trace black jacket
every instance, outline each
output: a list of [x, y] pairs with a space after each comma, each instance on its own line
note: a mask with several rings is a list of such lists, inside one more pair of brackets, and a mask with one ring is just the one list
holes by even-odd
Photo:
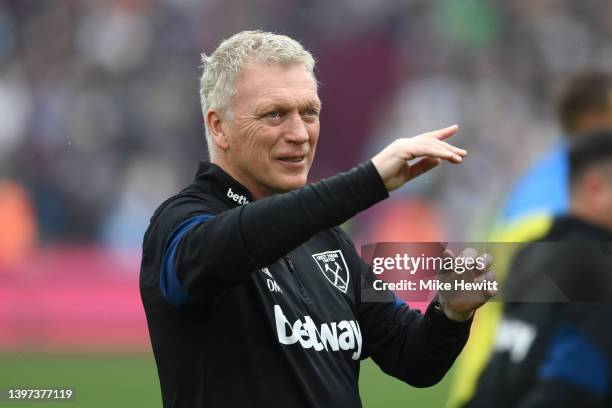
[[443, 377], [467, 340], [470, 322], [451, 322], [432, 304], [424, 316], [400, 302], [361, 303], [360, 284], [369, 271], [345, 233], [336, 226], [389, 195], [371, 161], [349, 171], [291, 192], [253, 201], [247, 190], [216, 165], [202, 161], [194, 182], [178, 194], [165, 201], [154, 214], [144, 238], [140, 286], [161, 386], [164, 407], [361, 407], [358, 387], [359, 361], [370, 356], [388, 373], [418, 387], [433, 385]]
[[522, 408], [567, 407], [600, 408], [612, 406], [612, 329], [609, 324], [612, 317], [612, 251], [609, 244], [612, 240], [612, 232], [571, 216], [556, 218], [550, 231], [537, 242], [531, 243], [519, 252], [514, 260], [503, 294], [511, 301], [506, 304], [491, 358], [481, 376], [473, 400], [466, 406], [472, 408]]

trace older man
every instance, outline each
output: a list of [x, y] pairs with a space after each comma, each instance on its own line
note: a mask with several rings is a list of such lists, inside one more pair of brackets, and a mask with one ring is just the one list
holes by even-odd
[[349, 171], [306, 186], [319, 134], [321, 104], [317, 92], [313, 58], [299, 43], [285, 36], [249, 30], [232, 36], [204, 60], [200, 91], [211, 162], [202, 162], [193, 183], [163, 203], [153, 216], [144, 240], [141, 273], [141, 291], [160, 380], [164, 407], [233, 407], [256, 406], [279, 407], [360, 407], [358, 387], [359, 361], [371, 356], [385, 372], [418, 387], [431, 386], [443, 377], [467, 340], [473, 311], [483, 302], [434, 302], [423, 315], [400, 302], [366, 302], [361, 299], [361, 281], [370, 273], [349, 239], [336, 225], [387, 197], [390, 192], [444, 160], [459, 164], [467, 152], [442, 141], [456, 133], [456, 126], [394, 142], [375, 157]]

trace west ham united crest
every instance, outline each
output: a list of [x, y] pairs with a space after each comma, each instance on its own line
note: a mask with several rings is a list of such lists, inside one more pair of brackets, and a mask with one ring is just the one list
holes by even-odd
[[337, 288], [344, 293], [346, 293], [349, 282], [349, 271], [341, 250], [335, 250], [314, 254], [312, 255], [324, 276]]

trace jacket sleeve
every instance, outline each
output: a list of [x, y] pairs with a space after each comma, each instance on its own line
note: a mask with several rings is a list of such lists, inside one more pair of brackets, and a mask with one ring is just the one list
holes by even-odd
[[[559, 254], [553, 258], [556, 281], [571, 301], [561, 305], [558, 321], [547, 347], [546, 353], [534, 374], [535, 380], [533, 387], [523, 397], [518, 405], [521, 408], [568, 407], [580, 406], [584, 408], [596, 408], [609, 406], [612, 398], [612, 331], [607, 323], [612, 315], [612, 308], [610, 292], [610, 271], [612, 267], [612, 257], [600, 249], [599, 245], [571, 242], [567, 242], [559, 249], [565, 249], [564, 254]], [[576, 257], [576, 248], [581, 249]]]
[[587, 408], [604, 408], [609, 406], [604, 397], [584, 388], [562, 381], [542, 380], [537, 382], [533, 388], [528, 392], [518, 404], [516, 408], [572, 408], [576, 407]]
[[612, 306], [608, 303], [584, 303], [567, 303], [563, 305], [560, 320], [549, 342], [547, 352], [536, 371], [534, 385], [518, 404], [519, 408], [572, 407], [595, 408], [609, 406], [612, 390], [612, 331], [606, 326], [612, 314]]
[[344, 238], [352, 249], [353, 257], [359, 265], [357, 269], [361, 276], [361, 286], [358, 290], [357, 313], [364, 341], [364, 351], [362, 358], [371, 357], [384, 372], [415, 387], [426, 387], [434, 385], [440, 381], [452, 365], [467, 341], [472, 321], [460, 322], [449, 320], [440, 309], [437, 300], [431, 303], [424, 314], [417, 310], [412, 309], [404, 302], [398, 299], [392, 291], [377, 291], [373, 295], [371, 282], [376, 279], [367, 264], [356, 252], [353, 244], [344, 233]]
[[210, 302], [220, 293], [241, 282], [257, 269], [272, 263], [320, 231], [337, 225], [388, 196], [385, 186], [372, 162], [368, 161], [348, 171], [291, 192], [271, 196], [215, 215], [186, 208], [173, 208], [172, 212], [191, 214], [182, 217], [166, 240], [161, 264], [160, 287], [166, 300], [178, 307], [188, 302]]

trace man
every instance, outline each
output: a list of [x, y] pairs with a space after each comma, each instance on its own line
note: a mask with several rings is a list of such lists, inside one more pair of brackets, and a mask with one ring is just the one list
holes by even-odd
[[581, 137], [570, 150], [570, 202], [569, 215], [555, 218], [551, 230], [536, 243], [532, 243], [519, 252], [513, 264], [504, 294], [508, 301], [499, 327], [492, 357], [480, 379], [476, 393], [468, 407], [607, 407], [612, 405], [612, 331], [609, 327], [609, 320], [612, 313], [612, 246], [612, 130]]
[[[583, 71], [572, 76], [564, 86], [556, 103], [557, 119], [563, 135], [550, 150], [538, 158], [535, 162], [515, 184], [505, 202], [495, 229], [489, 238], [490, 242], [527, 242], [542, 236], [550, 229], [554, 217], [566, 213], [569, 206], [569, 171], [568, 144], [584, 135], [605, 129], [612, 129], [612, 75], [603, 71]], [[449, 406], [453, 407], [460, 406], [470, 399], [475, 391], [476, 383], [490, 355], [495, 329], [501, 316], [503, 303], [499, 302], [488, 303], [480, 312], [475, 324], [478, 328], [476, 335], [472, 336], [456, 365], [456, 372]], [[507, 245], [503, 253], [495, 253], [497, 278], [503, 280], [511, 254], [511, 245]]]
[[[505, 231], [501, 234], [513, 239], [520, 234], [526, 235], [536, 225], [542, 224], [539, 220], [549, 219], [556, 215], [566, 213], [569, 205], [568, 182], [568, 158], [567, 145], [581, 136], [601, 130], [612, 129], [612, 77], [608, 72], [594, 71], [585, 71], [577, 74], [570, 78], [559, 98], [556, 109], [559, 124], [564, 135], [552, 149], [538, 160], [517, 183], [507, 202], [502, 214]], [[537, 233], [527, 239], [532, 239], [542, 234]], [[550, 225], [550, 221], [544, 223]]]
[[[402, 304], [361, 301], [361, 282], [370, 272], [338, 225], [377, 202], [413, 178], [435, 167], [443, 160], [459, 164], [467, 152], [442, 141], [457, 132], [456, 125], [409, 139], [398, 139], [371, 160], [326, 180], [306, 185], [319, 134], [320, 103], [312, 56], [297, 42], [285, 36], [247, 30], [224, 41], [204, 62], [200, 91], [211, 163], [202, 161], [193, 184], [163, 203], [154, 214], [144, 238], [141, 272], [141, 291], [160, 380], [164, 407], [232, 407], [255, 406], [282, 407], [360, 407], [358, 388], [359, 360], [371, 356], [384, 371], [417, 387], [432, 386], [443, 377], [467, 340], [472, 314], [485, 300], [433, 302], [424, 316]], [[485, 273], [491, 263], [476, 273]]]

